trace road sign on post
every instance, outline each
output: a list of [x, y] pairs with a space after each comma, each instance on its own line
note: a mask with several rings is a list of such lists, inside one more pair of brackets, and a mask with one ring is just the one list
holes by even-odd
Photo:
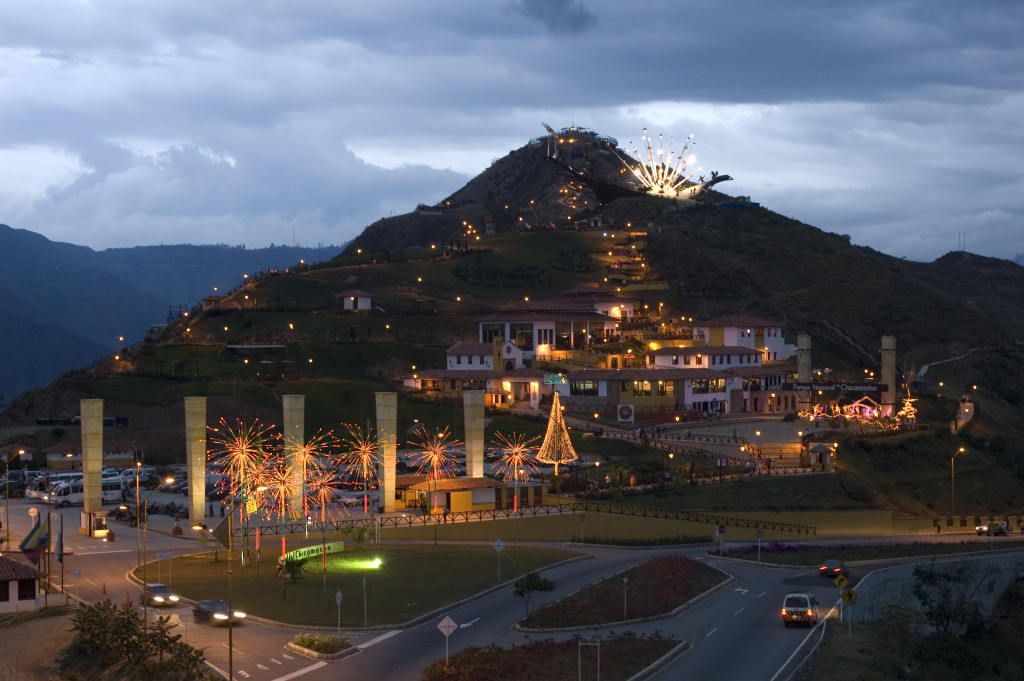
[[458, 629], [458, 625], [448, 616], [446, 616], [437, 626], [440, 631], [444, 634], [446, 641], [445, 666], [446, 668], [448, 664], [448, 653], [449, 649], [448, 644], [448, 639], [453, 632]]
[[504, 547], [504, 542], [500, 539], [496, 539], [492, 546], [496, 552], [498, 559], [498, 583], [502, 582], [501, 581], [501, 561], [500, 563], [501, 558], [500, 554]]

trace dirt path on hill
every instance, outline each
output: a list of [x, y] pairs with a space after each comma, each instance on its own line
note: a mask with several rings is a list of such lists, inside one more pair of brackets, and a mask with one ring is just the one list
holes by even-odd
[[69, 615], [56, 616], [37, 617], [0, 629], [0, 681], [55, 681], [60, 679], [57, 666], [58, 657], [61, 651], [69, 645], [75, 633], [70, 630], [71, 620]]

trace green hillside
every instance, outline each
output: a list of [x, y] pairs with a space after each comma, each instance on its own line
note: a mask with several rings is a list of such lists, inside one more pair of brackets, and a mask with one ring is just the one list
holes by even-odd
[[[933, 428], [924, 436], [844, 443], [845, 494], [889, 501], [915, 513], [942, 512], [948, 494], [942, 461], [965, 443], [977, 454], [963, 464], [965, 502], [978, 513], [1024, 507], [1024, 419], [1021, 415], [1024, 335], [1024, 269], [1010, 262], [956, 251], [932, 263], [910, 262], [850, 244], [849, 240], [713, 191], [686, 207], [660, 198], [624, 198], [601, 206], [544, 160], [540, 149], [529, 145], [507, 155], [440, 205], [374, 223], [335, 260], [302, 271], [252, 278], [211, 309], [192, 311], [140, 346], [16, 401], [2, 416], [0, 425], [9, 429], [41, 419], [71, 418], [82, 397], [104, 397], [107, 415], [130, 416], [130, 438], [146, 443], [147, 451], [170, 462], [183, 456], [181, 398], [187, 395], [210, 395], [210, 411], [229, 419], [258, 417], [269, 424], [279, 420], [282, 394], [306, 394], [308, 432], [373, 420], [373, 392], [399, 390], [401, 375], [444, 365], [444, 350], [460, 340], [476, 340], [477, 318], [516, 300], [550, 297], [579, 284], [596, 284], [641, 301], [653, 321], [744, 314], [778, 319], [790, 344], [801, 333], [811, 334], [814, 368], [828, 367], [838, 380], [858, 379], [876, 369], [882, 335], [895, 336], [899, 371], [915, 366], [924, 382], [917, 395], [922, 420]], [[413, 400], [402, 395], [399, 434], [420, 422], [448, 425], [462, 432], [460, 408]], [[954, 437], [947, 425], [963, 392], [971, 392], [979, 404], [976, 421]], [[351, 288], [372, 293], [374, 309], [366, 314], [344, 314], [336, 295]], [[597, 145], [579, 159], [592, 172], [613, 173], [615, 159]], [[502, 416], [488, 429], [540, 434], [543, 424]], [[621, 453], [591, 437], [585, 448], [604, 448], [624, 466], [644, 467], [642, 450]], [[48, 429], [30, 435], [41, 445], [69, 435]], [[232, 348], [244, 344], [265, 346], [258, 350]], [[655, 469], [662, 454], [652, 453]]]

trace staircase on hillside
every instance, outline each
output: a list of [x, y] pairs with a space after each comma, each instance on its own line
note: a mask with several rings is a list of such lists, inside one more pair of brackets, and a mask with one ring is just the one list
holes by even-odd
[[880, 367], [880, 361], [876, 354], [869, 351], [855, 339], [842, 329], [827, 319], [818, 319], [815, 330], [816, 334], [834, 343], [846, 354], [851, 358], [870, 366]]

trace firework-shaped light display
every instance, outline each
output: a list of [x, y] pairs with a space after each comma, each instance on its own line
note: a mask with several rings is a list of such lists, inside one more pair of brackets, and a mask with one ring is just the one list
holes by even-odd
[[344, 424], [346, 434], [341, 437], [340, 445], [340, 462], [348, 467], [349, 477], [357, 490], [363, 490], [363, 497], [364, 513], [368, 508], [368, 499], [369, 491], [378, 485], [376, 461], [378, 449], [378, 437], [369, 426], [365, 432], [357, 426], [350, 424]]
[[456, 460], [452, 450], [460, 444], [453, 439], [447, 427], [435, 434], [430, 433], [426, 428], [422, 427], [416, 431], [417, 440], [415, 445], [423, 451], [415, 458], [421, 472], [425, 471], [430, 479], [434, 481], [433, 509], [435, 513], [438, 507], [437, 480], [456, 476]]
[[552, 407], [549, 418], [547, 430], [542, 444], [536, 456], [537, 461], [554, 465], [554, 474], [558, 476], [558, 466], [576, 460], [578, 456], [571, 442], [563, 416], [558, 392], [554, 392]]
[[642, 138], [644, 149], [643, 153], [634, 145], [631, 151], [636, 163], [626, 163], [629, 168], [650, 194], [674, 198], [688, 198], [700, 191], [702, 185], [693, 183], [691, 178], [703, 168], [689, 169], [696, 161], [692, 152], [695, 145], [692, 134], [687, 137], [681, 149], [677, 154], [672, 147], [675, 138], [669, 137], [669, 149], [665, 151], [663, 135], [659, 135], [657, 150], [652, 145], [652, 140], [644, 127]]
[[[333, 453], [338, 447], [338, 443], [332, 431], [318, 431], [316, 435], [306, 441], [295, 438], [288, 442], [285, 451], [289, 453], [285, 457], [287, 461], [287, 468], [292, 477], [290, 488], [293, 495], [302, 497], [302, 512], [304, 516], [308, 516], [309, 493], [307, 487], [307, 482], [326, 466], [328, 462], [333, 463], [332, 459]], [[294, 509], [296, 514], [299, 509]]]
[[497, 440], [492, 444], [501, 449], [502, 453], [499, 463], [498, 474], [504, 481], [524, 481], [530, 478], [532, 473], [538, 469], [531, 457], [536, 448], [532, 446], [540, 437], [535, 437], [525, 441], [524, 436], [516, 434], [506, 436], [500, 433], [495, 433]]
[[257, 420], [247, 426], [239, 420], [236, 427], [229, 426], [222, 417], [216, 427], [210, 429], [208, 458], [219, 463], [225, 477], [222, 490], [233, 496], [241, 494], [247, 497], [247, 492], [258, 485], [267, 460], [275, 449], [275, 436], [272, 430], [273, 426], [265, 426]]
[[306, 487], [307, 492], [306, 496], [318, 515], [321, 523], [325, 523], [328, 514], [340, 516], [348, 513], [343, 505], [332, 505], [339, 495], [342, 482], [332, 468], [324, 466], [318, 466], [310, 472]]

